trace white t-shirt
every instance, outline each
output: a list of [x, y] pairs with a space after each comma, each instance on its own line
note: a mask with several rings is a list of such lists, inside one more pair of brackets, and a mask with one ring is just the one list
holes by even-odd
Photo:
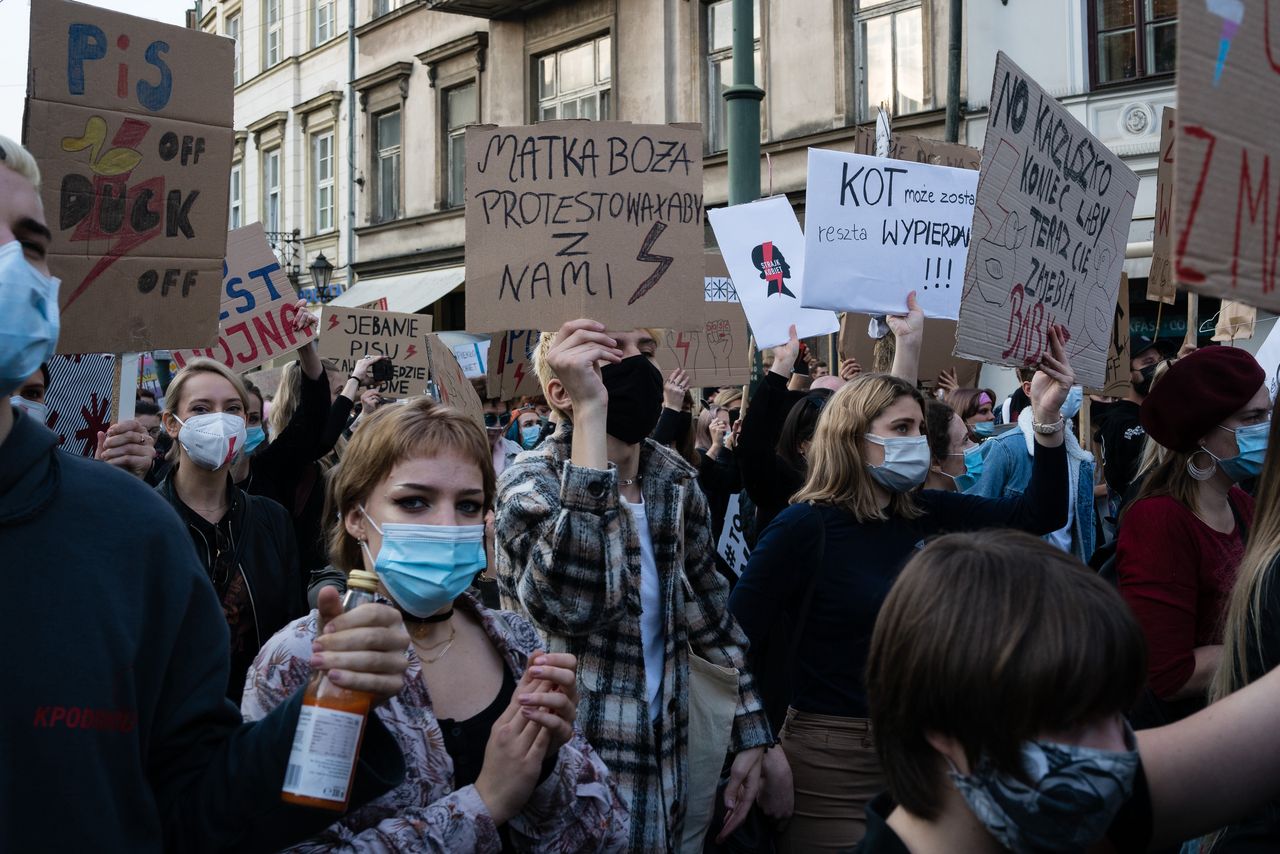
[[643, 503], [636, 504], [623, 500], [635, 520], [641, 555], [641, 631], [646, 683], [651, 720], [657, 720], [661, 712], [661, 688], [664, 669], [665, 638], [662, 599], [652, 539], [647, 520], [646, 508]]

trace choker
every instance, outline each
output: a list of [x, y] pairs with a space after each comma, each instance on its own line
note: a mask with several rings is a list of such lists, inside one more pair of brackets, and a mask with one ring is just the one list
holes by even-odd
[[450, 619], [454, 613], [454, 609], [450, 608], [447, 612], [440, 613], [423, 618], [416, 617], [407, 613], [403, 615], [406, 623], [427, 623], [427, 624], [444, 622]]

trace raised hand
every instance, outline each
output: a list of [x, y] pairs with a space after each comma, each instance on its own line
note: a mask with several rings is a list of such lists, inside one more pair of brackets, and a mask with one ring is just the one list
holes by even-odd
[[622, 361], [622, 352], [615, 339], [607, 334], [603, 325], [587, 318], [564, 323], [557, 334], [556, 342], [547, 353], [547, 361], [577, 409], [589, 404], [607, 405], [608, 396], [601, 377], [599, 362], [616, 363]]
[[1052, 423], [1059, 417], [1060, 409], [1075, 381], [1074, 373], [1067, 356], [1062, 327], [1054, 324], [1048, 332], [1049, 351], [1042, 355], [1040, 365], [1032, 380], [1030, 398], [1036, 420], [1042, 423]]
[[789, 342], [773, 348], [773, 361], [770, 371], [787, 378], [791, 376], [800, 353], [800, 343], [797, 333], [796, 327], [793, 323], [789, 329]]
[[664, 384], [663, 394], [664, 398], [664, 407], [679, 413], [683, 408], [686, 393], [689, 386], [688, 376], [684, 370], [676, 368], [671, 373]]

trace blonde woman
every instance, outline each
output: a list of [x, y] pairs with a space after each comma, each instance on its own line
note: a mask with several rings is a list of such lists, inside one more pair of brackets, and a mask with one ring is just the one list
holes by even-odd
[[788, 614], [798, 635], [797, 658], [791, 665], [790, 707], [782, 734], [782, 751], [771, 750], [766, 758], [764, 799], [780, 796], [771, 789], [794, 777], [794, 813], [781, 841], [785, 851], [809, 851], [847, 849], [863, 837], [865, 805], [885, 787], [869, 724], [864, 674], [871, 633], [881, 606], [901, 567], [927, 537], [945, 532], [1009, 526], [1042, 535], [1061, 528], [1067, 518], [1068, 480], [1061, 407], [1074, 381], [1059, 330], [1049, 333], [1050, 349], [1031, 385], [1036, 441], [1031, 480], [1022, 496], [996, 500], [921, 488], [933, 461], [924, 425], [923, 398], [912, 382], [884, 374], [861, 375], [834, 394], [821, 413], [808, 453], [808, 478], [789, 506], [762, 534], [730, 601], [730, 609], [750, 639], [753, 660], [767, 655], [769, 637], [777, 621]]

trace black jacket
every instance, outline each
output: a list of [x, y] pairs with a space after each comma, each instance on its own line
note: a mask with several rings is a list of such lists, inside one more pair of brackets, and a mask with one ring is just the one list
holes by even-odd
[[791, 497], [802, 487], [807, 473], [793, 467], [777, 453], [777, 446], [785, 421], [791, 410], [808, 393], [787, 390], [788, 379], [769, 370], [752, 397], [736, 445], [735, 454], [741, 473], [741, 483], [756, 506], [756, 530], [763, 531], [773, 519], [789, 505]]
[[[243, 725], [239, 710], [227, 701], [228, 633], [222, 612], [176, 513], [140, 481], [106, 464], [56, 451], [58, 438], [27, 416], [18, 420], [0, 448], [0, 548], [11, 605], [0, 625], [0, 640], [12, 653], [0, 702], [0, 851], [272, 851], [319, 833], [334, 820], [332, 812], [288, 807], [279, 794], [297, 722], [301, 692], [259, 722]], [[373, 714], [365, 731], [352, 807], [381, 795], [403, 780], [404, 763], [396, 742]]]

